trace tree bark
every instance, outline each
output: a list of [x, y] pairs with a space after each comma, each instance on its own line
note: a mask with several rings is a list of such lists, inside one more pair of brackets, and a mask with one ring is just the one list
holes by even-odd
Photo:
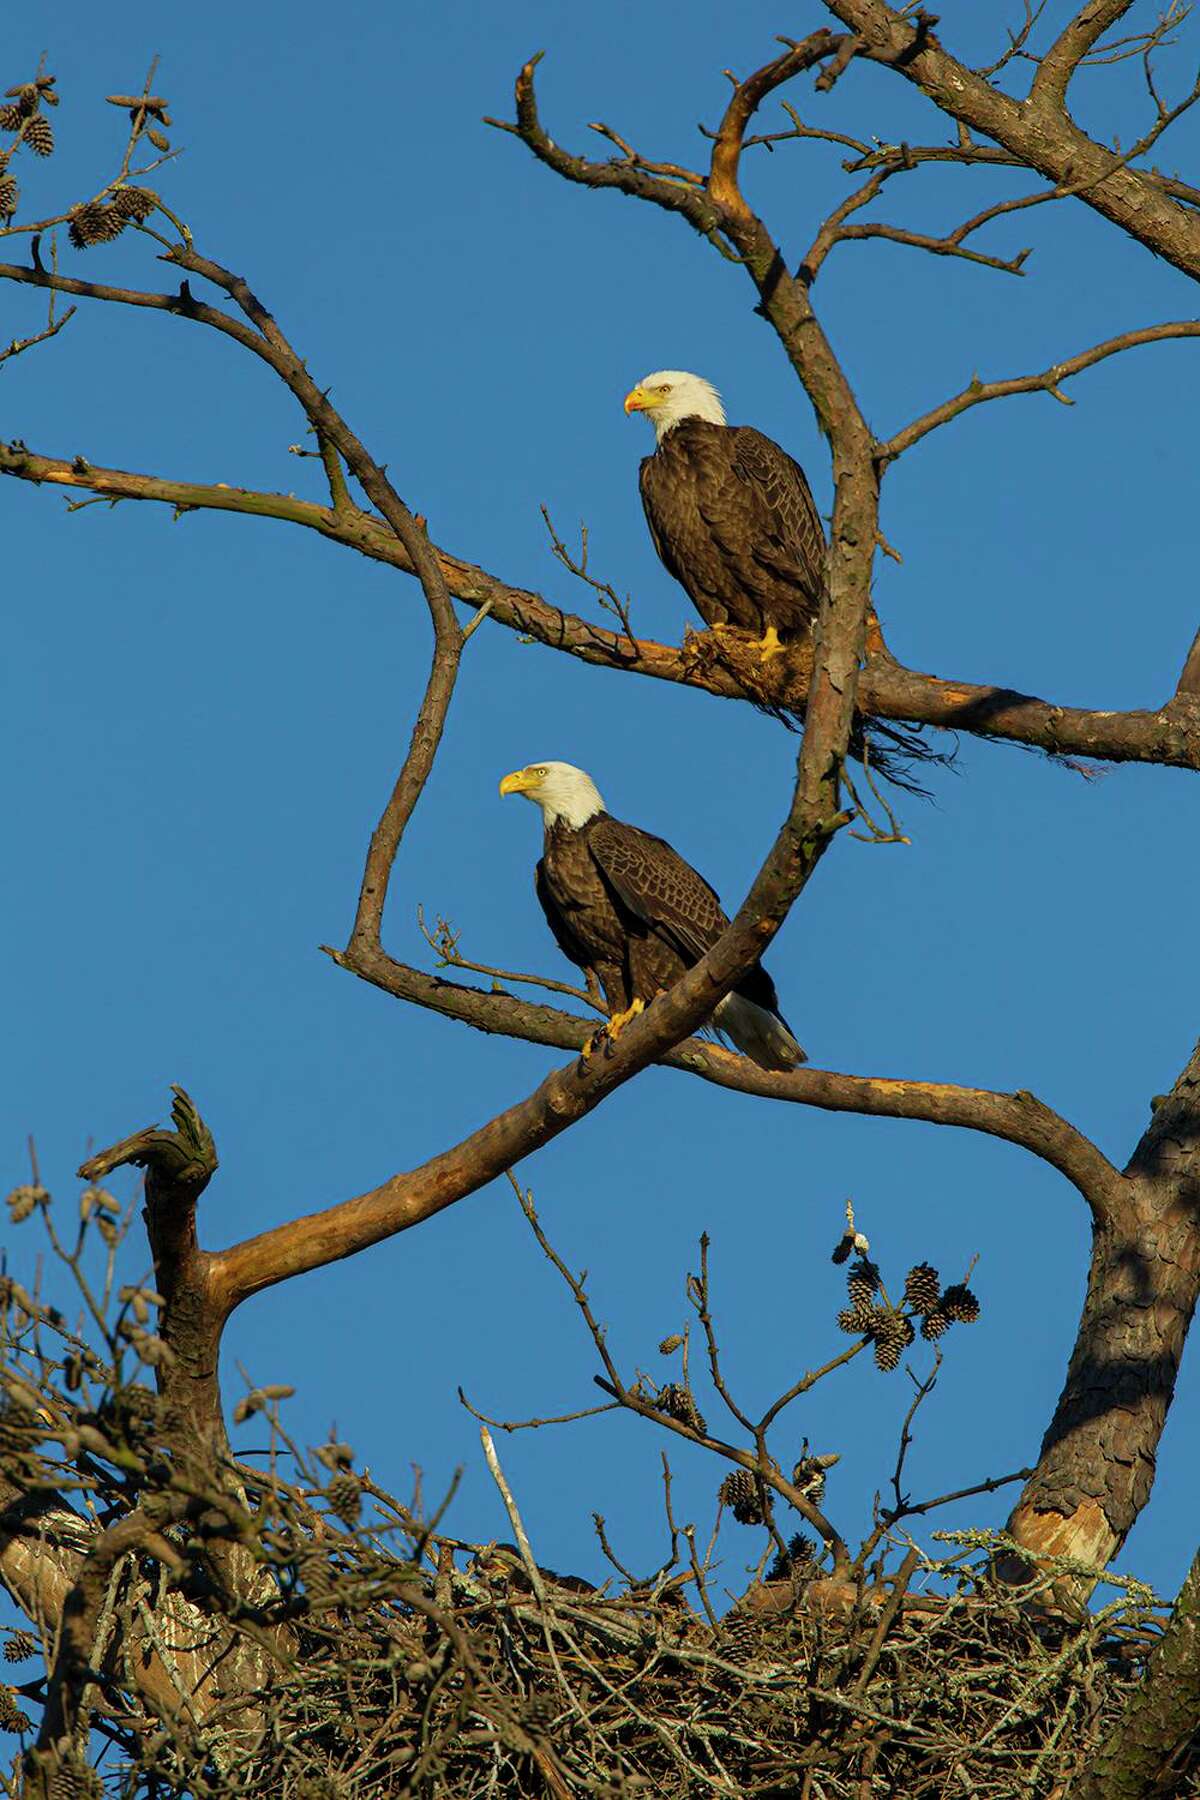
[[100, 1181], [118, 1167], [131, 1164], [146, 1169], [146, 1206], [143, 1214], [153, 1256], [157, 1288], [162, 1300], [158, 1329], [169, 1353], [155, 1369], [165, 1411], [164, 1432], [173, 1451], [211, 1481], [213, 1470], [229, 1456], [218, 1377], [218, 1356], [223, 1314], [213, 1300], [209, 1260], [198, 1246], [195, 1205], [219, 1164], [213, 1138], [186, 1091], [176, 1086], [172, 1112], [175, 1131], [146, 1128], [87, 1160], [78, 1171], [82, 1180]]
[[1182, 1793], [1195, 1765], [1200, 1718], [1200, 1557], [1198, 1553], [1177, 1599], [1170, 1623], [1151, 1656], [1143, 1680], [1077, 1789], [1075, 1800], [1145, 1800]]
[[[1161, 1438], [1200, 1284], [1200, 1048], [1198, 1044], [1169, 1095], [1157, 1099], [1152, 1120], [1124, 1171], [1124, 1179], [1095, 1213], [1093, 1251], [1081, 1321], [1064, 1386], [1042, 1446], [1037, 1466], [1010, 1519], [1007, 1530], [1025, 1547], [1043, 1555], [1072, 1557], [1100, 1569], [1116, 1555], [1150, 1495]], [[1003, 1572], [1021, 1576], [1015, 1560]]]

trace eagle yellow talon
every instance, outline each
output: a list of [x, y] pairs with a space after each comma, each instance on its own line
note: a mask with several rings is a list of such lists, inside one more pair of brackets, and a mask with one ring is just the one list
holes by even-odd
[[763, 638], [757, 641], [756, 646], [760, 653], [760, 660], [764, 665], [775, 655], [783, 653], [786, 647], [780, 640], [775, 625], [768, 626]]
[[639, 998], [635, 998], [627, 1010], [613, 1015], [608, 1021], [604, 1034], [610, 1041], [615, 1042], [626, 1025], [645, 1010], [645, 1003]]

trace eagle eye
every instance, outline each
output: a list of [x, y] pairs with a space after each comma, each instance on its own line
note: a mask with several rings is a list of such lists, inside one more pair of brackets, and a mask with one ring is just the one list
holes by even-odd
[[660, 385], [658, 390], [660, 394], [665, 395], [669, 394], [672, 390], [672, 384], [668, 383], [665, 383]]

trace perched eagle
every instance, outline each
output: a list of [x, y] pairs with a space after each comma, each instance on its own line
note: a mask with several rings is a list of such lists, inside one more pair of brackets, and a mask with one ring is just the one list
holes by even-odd
[[[614, 1038], [626, 1022], [703, 958], [729, 923], [714, 890], [665, 840], [611, 817], [589, 775], [565, 762], [547, 761], [510, 773], [500, 782], [500, 795], [521, 794], [541, 807], [545, 829], [543, 857], [537, 866], [534, 886], [552, 932], [564, 955], [598, 980], [612, 1015], [607, 1031]], [[715, 1007], [712, 1024], [763, 1069], [785, 1071], [807, 1058], [780, 1013], [774, 983], [759, 964]]]
[[778, 444], [752, 427], [728, 426], [717, 389], [696, 374], [664, 370], [646, 376], [625, 398], [625, 413], [643, 412], [654, 425], [658, 447], [640, 465], [640, 491], [653, 542], [664, 567], [679, 581], [710, 628], [734, 627], [758, 637], [764, 662], [781, 648], [781, 641], [807, 634], [814, 623], [826, 580], [826, 544], [822, 526], [804, 471]]

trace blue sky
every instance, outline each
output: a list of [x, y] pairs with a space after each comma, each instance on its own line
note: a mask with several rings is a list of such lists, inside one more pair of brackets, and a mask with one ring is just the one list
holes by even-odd
[[[85, 1151], [166, 1114], [171, 1080], [189, 1087], [216, 1133], [223, 1165], [203, 1202], [202, 1239], [213, 1247], [354, 1193], [452, 1142], [540, 1080], [553, 1053], [484, 1038], [357, 985], [317, 951], [347, 934], [367, 838], [402, 756], [426, 667], [429, 631], [413, 584], [286, 527], [126, 505], [67, 514], [61, 496], [10, 482], [0, 488], [6, 582], [4, 994], [0, 1143], [10, 1182], [24, 1179], [27, 1133], [62, 1204]], [[185, 155], [158, 180], [204, 250], [246, 274], [440, 544], [576, 609], [588, 598], [549, 558], [540, 503], [565, 533], [587, 520], [595, 570], [633, 596], [635, 629], [678, 642], [691, 615], [649, 545], [635, 486], [647, 428], [622, 416], [621, 395], [648, 368], [693, 367], [718, 382], [733, 419], [758, 424], [798, 454], [827, 508], [829, 468], [808, 407], [740, 274], [664, 214], [561, 184], [480, 117], [508, 111], [515, 68], [541, 46], [544, 119], [567, 145], [601, 148], [585, 123], [604, 118], [653, 156], [687, 160], [725, 99], [724, 67], [747, 71], [808, 23], [769, 6], [441, 7], [211, 5], [202, 18], [140, 0], [59, 20], [20, 0], [6, 22], [7, 83], [26, 78], [43, 48], [60, 84], [59, 155], [27, 173], [39, 212], [92, 191], [121, 134], [104, 93], [136, 87], [155, 52]], [[913, 1494], [934, 1494], [1033, 1461], [1065, 1368], [1084, 1280], [1089, 1221], [1073, 1188], [1021, 1151], [963, 1133], [767, 1106], [654, 1070], [521, 1169], [556, 1246], [588, 1283], [623, 1368], [668, 1373], [654, 1346], [681, 1324], [700, 1231], [711, 1233], [715, 1308], [734, 1390], [754, 1409], [837, 1350], [841, 1279], [828, 1260], [850, 1194], [889, 1279], [923, 1257], [955, 1277], [977, 1252], [982, 1322], [955, 1332], [909, 1462]], [[1199, 877], [1193, 776], [1130, 767], [1088, 782], [1029, 753], [966, 742], [931, 804], [904, 804], [910, 848], [838, 844], [771, 952], [785, 1009], [818, 1066], [1036, 1091], [1122, 1162], [1195, 1040], [1195, 959], [1181, 955]], [[1071, 409], [1039, 396], [982, 407], [913, 451], [887, 478], [883, 522], [904, 563], [880, 566], [876, 599], [896, 654], [922, 668], [1114, 709], [1153, 704], [1170, 691], [1195, 628], [1194, 345], [1137, 351], [1078, 380]], [[565, 976], [532, 895], [537, 815], [495, 794], [500, 774], [543, 755], [589, 767], [614, 811], [666, 835], [736, 904], [773, 834], [790, 790], [796, 741], [750, 709], [582, 668], [488, 624], [472, 639], [443, 754], [401, 853], [385, 935], [395, 955], [422, 960], [415, 907], [450, 916], [473, 958]], [[293, 1380], [292, 1427], [319, 1441], [333, 1424], [402, 1493], [418, 1464], [433, 1494], [466, 1468], [451, 1523], [465, 1538], [510, 1535], [455, 1388], [503, 1419], [591, 1405], [594, 1360], [564, 1287], [539, 1254], [504, 1182], [414, 1232], [260, 1298], [235, 1317], [225, 1340], [225, 1379]], [[1024, 280], [879, 244], [843, 247], [814, 294], [875, 429], [888, 433], [971, 377], [1027, 372], [1123, 328], [1196, 312], [1194, 287], [1076, 207], [1001, 220], [984, 240], [997, 254], [1035, 245]], [[287, 455], [303, 426], [286, 396], [232, 346], [178, 321], [85, 306], [58, 340], [3, 370], [3, 433], [47, 452], [178, 476], [320, 494], [315, 465]], [[538, 1554], [553, 1566], [598, 1574], [593, 1510], [635, 1568], [661, 1560], [660, 1436], [638, 1421], [607, 1418], [499, 1442]], [[859, 1360], [789, 1411], [775, 1444], [841, 1451], [829, 1510], [854, 1535], [890, 1474], [909, 1386]], [[1172, 1590], [1194, 1551], [1196, 1377], [1186, 1363], [1151, 1503], [1124, 1565]], [[790, 252], [801, 253], [845, 184], [835, 150], [811, 143], [754, 163], [751, 190]], [[795, 90], [804, 117], [889, 141], [940, 136], [914, 94], [875, 70], [854, 68], [829, 100]], [[894, 184], [887, 216], [938, 230], [1029, 183], [933, 170]], [[1088, 76], [1078, 96], [1087, 123], [1131, 138], [1146, 105], [1136, 69]], [[677, 1515], [707, 1531], [721, 1468], [672, 1444]], [[154, 258], [130, 239], [62, 262], [96, 278], [156, 285]], [[39, 297], [5, 289], [0, 338], [38, 328]], [[736, 1591], [759, 1540], [730, 1524], [721, 1579]], [[975, 8], [943, 7], [943, 36], [984, 56]], [[1005, 1495], [946, 1512], [944, 1525], [1001, 1522]], [[1168, 138], [1163, 166], [1196, 169], [1196, 125]], [[1163, 73], [1180, 86], [1191, 43]], [[11, 1268], [31, 1245], [8, 1230]]]

